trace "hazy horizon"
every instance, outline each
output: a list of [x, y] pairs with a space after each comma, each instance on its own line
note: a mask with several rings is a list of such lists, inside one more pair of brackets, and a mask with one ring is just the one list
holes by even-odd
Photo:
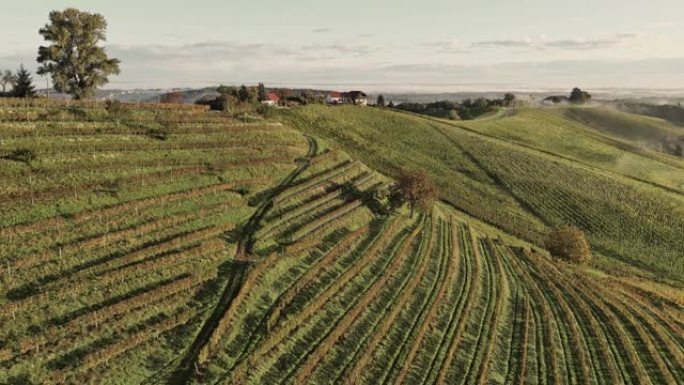
[[[147, 1], [142, 9], [137, 1], [123, 0], [116, 3], [97, 1], [45, 1], [29, 0], [4, 12], [0, 30], [0, 69], [15, 69], [21, 62], [34, 71], [37, 46], [43, 44], [37, 30], [46, 23], [50, 10], [72, 7], [103, 14], [109, 22], [107, 49], [112, 56], [122, 60], [121, 75], [114, 77], [106, 88], [119, 89], [189, 87], [196, 88], [223, 83], [264, 83], [276, 86], [341, 88], [362, 87], [370, 91], [431, 92], [560, 90], [575, 86], [598, 89], [684, 90], [684, 55], [679, 51], [684, 35], [684, 3], [667, 0], [653, 7], [613, 0], [594, 2], [581, 0], [564, 3], [527, 0], [513, 4], [501, 1], [478, 4], [438, 0], [421, 3], [402, 1], [323, 3], [310, 1], [282, 2], [266, 0], [257, 3], [245, 1], [203, 1], [201, 5], [175, 1]], [[45, 81], [37, 76], [35, 81], [42, 89]]]

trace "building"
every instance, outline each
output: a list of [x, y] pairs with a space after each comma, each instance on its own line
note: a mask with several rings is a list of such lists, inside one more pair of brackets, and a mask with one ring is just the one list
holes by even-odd
[[280, 98], [277, 93], [273, 92], [270, 92], [266, 94], [266, 99], [261, 102], [261, 103], [266, 105], [275, 106], [279, 105], [280, 101]]
[[332, 104], [334, 105], [339, 104], [343, 104], [344, 102], [343, 94], [341, 92], [333, 91], [326, 96], [325, 100], [327, 104]]
[[354, 91], [344, 92], [332, 91], [326, 96], [325, 100], [327, 104], [336, 105], [343, 104], [362, 105], [364, 106], [368, 104], [368, 97], [364, 92], [360, 91]]

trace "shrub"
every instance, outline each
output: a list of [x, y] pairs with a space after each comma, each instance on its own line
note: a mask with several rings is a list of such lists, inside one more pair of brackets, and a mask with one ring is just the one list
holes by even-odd
[[573, 263], [580, 264], [584, 264], [590, 262], [592, 257], [588, 243], [582, 230], [569, 226], [565, 226], [551, 232], [546, 239], [545, 246], [552, 255]]
[[256, 112], [266, 118], [270, 118], [274, 115], [275, 109], [275, 107], [265, 104], [261, 104], [256, 108]]
[[36, 155], [32, 150], [24, 148], [20, 148], [13, 151], [9, 154], [4, 156], [3, 158], [15, 161], [24, 163], [29, 164], [38, 157]]
[[105, 103], [105, 109], [111, 114], [117, 114], [122, 112], [124, 108], [121, 102], [118, 100], [110, 99], [112, 100], [107, 100]]

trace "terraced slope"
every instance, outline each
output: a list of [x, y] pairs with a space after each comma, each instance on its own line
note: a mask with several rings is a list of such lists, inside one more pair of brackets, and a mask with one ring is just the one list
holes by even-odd
[[[0, 194], [14, 204], [0, 207], [0, 383], [239, 384], [670, 384], [684, 382], [684, 296], [680, 289], [629, 275], [614, 277], [593, 269], [569, 266], [551, 259], [546, 253], [442, 203], [412, 218], [405, 209], [388, 215], [380, 207], [378, 192], [393, 181], [339, 149], [275, 123], [241, 123], [223, 115], [193, 110], [152, 111], [141, 107], [122, 116], [105, 112], [96, 105], [74, 112], [34, 107], [14, 108], [0, 129], [1, 171], [9, 182]], [[27, 164], [13, 160], [20, 148], [30, 149], [37, 157]]]
[[280, 118], [309, 134], [332, 140], [356, 158], [389, 175], [396, 175], [399, 167], [422, 169], [431, 174], [440, 188], [444, 200], [477, 218], [538, 245], [549, 228], [570, 224], [586, 230], [594, 250], [598, 252], [603, 267], [624, 269], [635, 266], [650, 272], [654, 278], [666, 278], [684, 282], [684, 244], [680, 235], [684, 232], [684, 163], [679, 159], [650, 151], [619, 138], [607, 136], [564, 116], [561, 110], [524, 109], [514, 116], [479, 121], [455, 123], [388, 110], [311, 106], [283, 112]]
[[[345, 216], [334, 226], [317, 234], [318, 241], [300, 240], [269, 256], [250, 275], [248, 290], [227, 314], [223, 337], [196, 361], [201, 373], [194, 377], [195, 383], [242, 384], [469, 384], [477, 383], [594, 384], [680, 383], [684, 378], [681, 368], [684, 344], [681, 336], [684, 307], [681, 294], [663, 296], [634, 278], [597, 278], [588, 271], [559, 263], [516, 242], [492, 238], [492, 230], [475, 222], [470, 224], [463, 215], [441, 204], [428, 213], [411, 217], [401, 214], [383, 218]], [[309, 247], [303, 250], [298, 243], [303, 242]]]
[[[124, 121], [100, 108], [83, 108], [76, 111], [31, 107], [5, 109], [0, 136], [0, 179], [0, 266], [0, 383], [72, 383], [86, 378], [93, 383], [112, 383], [123, 377], [130, 383], [138, 383], [165, 366], [172, 366], [191, 344], [216, 307], [225, 306], [239, 288], [248, 264], [234, 257], [246, 241], [239, 231], [263, 203], [263, 192], [276, 186], [298, 167], [294, 160], [306, 155], [311, 147], [304, 136], [274, 123], [241, 123], [212, 113], [190, 110], [171, 112], [136, 110], [126, 114]], [[27, 164], [9, 159], [17, 149], [31, 149], [36, 159]], [[155, 135], [160, 132], [169, 134], [162, 139]]]

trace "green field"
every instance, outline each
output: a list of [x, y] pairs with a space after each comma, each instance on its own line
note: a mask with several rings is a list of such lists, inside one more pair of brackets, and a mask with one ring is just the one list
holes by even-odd
[[[424, 170], [432, 174], [439, 186], [444, 200], [475, 217], [529, 241], [538, 243], [549, 228], [570, 224], [586, 230], [594, 249], [603, 256], [606, 263], [618, 261], [650, 271], [654, 276], [684, 282], [684, 241], [679, 234], [684, 233], [684, 163], [682, 159], [654, 152], [618, 137], [613, 137], [567, 118], [577, 108], [557, 109], [522, 109], [507, 117], [456, 123], [386, 110], [315, 107], [285, 111], [281, 118], [309, 134], [332, 140], [354, 156], [388, 175], [396, 175], [399, 166]], [[593, 113], [598, 116], [603, 110], [597, 109]]]
[[[17, 384], [671, 384], [684, 383], [684, 239], [684, 161], [651, 150], [630, 139], [577, 121], [572, 110], [524, 109], [475, 121], [455, 123], [374, 108], [308, 106], [279, 112], [274, 122], [252, 117], [238, 120], [228, 115], [180, 106], [163, 110], [141, 105], [113, 113], [94, 103], [78, 107], [0, 106], [0, 295], [0, 383]], [[430, 210], [411, 216], [405, 207], [388, 214], [376, 206], [375, 193], [390, 186], [401, 167], [426, 170], [440, 187], [441, 199]], [[558, 261], [539, 246], [549, 228], [571, 223], [585, 229], [597, 257], [591, 265], [581, 267]], [[29, 150], [35, 159], [22, 162], [18, 150]]]

